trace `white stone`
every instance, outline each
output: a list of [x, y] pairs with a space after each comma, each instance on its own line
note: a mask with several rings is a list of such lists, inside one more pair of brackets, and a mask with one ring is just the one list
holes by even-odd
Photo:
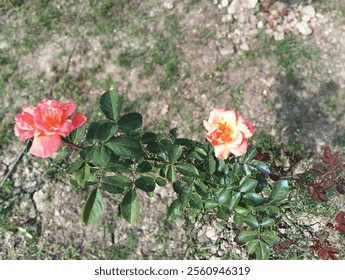
[[228, 9], [228, 14], [235, 14], [239, 13], [242, 8], [241, 1], [242, 0], [233, 0], [230, 5]]
[[233, 20], [232, 15], [228, 14], [225, 15], [221, 17], [223, 18], [221, 19], [223, 23], [230, 22]]
[[218, 5], [218, 0], [213, 0], [213, 4], [216, 5]]
[[229, 4], [229, 0], [221, 0], [221, 6], [224, 8], [228, 6]]
[[255, 7], [258, 2], [258, 0], [247, 0], [248, 2], [248, 7], [251, 8], [255, 8]]
[[305, 15], [302, 16], [302, 21], [307, 22], [309, 22], [311, 17], [310, 16], [305, 14]]
[[224, 56], [230, 55], [235, 53], [234, 47], [231, 45], [228, 46], [221, 49], [220, 48], [220, 53], [223, 57]]
[[305, 15], [307, 15], [311, 17], [311, 18], [316, 16], [314, 15], [316, 14], [315, 11], [314, 7], [310, 6], [312, 5], [307, 5], [309, 6], [305, 6], [302, 10], [302, 13]]
[[249, 51], [250, 49], [250, 48], [247, 43], [243, 42], [245, 43], [243, 43], [240, 45], [240, 49], [244, 51]]
[[313, 31], [312, 30], [307, 23], [302, 21], [302, 22], [297, 23], [296, 26], [297, 30], [303, 35], [308, 35], [312, 34]]
[[170, 0], [165, 0], [163, 4], [164, 8], [171, 10], [174, 8], [174, 2]]
[[261, 21], [259, 21], [257, 25], [257, 29], [258, 28], [260, 29], [264, 27], [264, 23]]
[[274, 31], [273, 36], [276, 41], [280, 41], [284, 40], [284, 38], [285, 36], [283, 32], [275, 32]]

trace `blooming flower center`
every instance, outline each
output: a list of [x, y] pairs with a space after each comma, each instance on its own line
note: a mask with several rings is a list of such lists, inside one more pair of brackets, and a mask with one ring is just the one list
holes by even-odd
[[219, 133], [220, 135], [220, 139], [225, 142], [231, 141], [232, 139], [231, 137], [233, 133], [233, 128], [225, 123], [220, 123], [218, 126]]

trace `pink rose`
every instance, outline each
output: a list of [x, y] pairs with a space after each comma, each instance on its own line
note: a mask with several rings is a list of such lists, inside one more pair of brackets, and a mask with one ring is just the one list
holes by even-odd
[[222, 159], [227, 159], [231, 153], [236, 156], [240, 156], [246, 153], [248, 145], [247, 139], [253, 136], [254, 132], [254, 125], [246, 121], [243, 117], [239, 116], [235, 110], [213, 109], [210, 113], [209, 120], [204, 120], [203, 124], [207, 131], [206, 137], [210, 143], [214, 146], [215, 156]]
[[24, 106], [22, 113], [15, 116], [15, 134], [22, 142], [30, 138], [34, 137], [32, 145], [30, 149], [30, 153], [43, 158], [48, 157], [58, 150], [62, 142], [61, 136], [66, 137], [70, 132], [79, 127], [86, 122], [87, 118], [83, 115], [79, 113], [74, 113], [76, 105], [75, 101], [64, 104], [62, 104], [54, 100], [43, 99], [37, 107], [29, 106]]

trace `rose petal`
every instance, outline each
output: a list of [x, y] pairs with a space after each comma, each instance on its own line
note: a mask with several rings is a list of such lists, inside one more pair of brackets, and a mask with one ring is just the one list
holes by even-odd
[[213, 109], [210, 113], [209, 120], [208, 118], [208, 122], [211, 126], [213, 124], [217, 124], [221, 122], [222, 122], [222, 112], [224, 112], [224, 109]]
[[218, 159], [219, 158], [226, 160], [230, 155], [230, 151], [227, 149], [226, 145], [217, 145], [219, 146], [214, 146], [215, 155]]
[[231, 148], [229, 149], [231, 153], [232, 153], [236, 156], [240, 156], [245, 154], [247, 151], [248, 146], [248, 142], [247, 141], [243, 141], [237, 148]]
[[72, 116], [71, 120], [74, 127], [74, 129], [75, 129], [79, 127], [84, 124], [87, 120], [87, 117], [82, 114], [78, 113], [76, 113]]
[[30, 149], [30, 153], [36, 156], [44, 158], [51, 156], [52, 154], [58, 150], [61, 145], [62, 141], [61, 137], [58, 135], [39, 135], [34, 138], [34, 140]]
[[64, 116], [65, 118], [71, 115], [72, 115], [76, 108], [76, 102], [74, 101], [64, 104], [62, 104], [62, 109], [64, 112]]

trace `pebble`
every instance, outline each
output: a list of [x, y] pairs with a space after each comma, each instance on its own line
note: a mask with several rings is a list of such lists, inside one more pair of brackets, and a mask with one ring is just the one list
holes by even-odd
[[240, 46], [240, 49], [244, 51], [249, 51], [250, 49], [249, 45], [247, 43], [243, 42]]
[[174, 7], [174, 2], [171, 0], [166, 0], [166, 2], [165, 0], [163, 4], [164, 8], [165, 8], [169, 10], [172, 10]]
[[258, 0], [247, 0], [248, 2], [248, 7], [251, 8], [255, 8], [255, 7], [258, 2]]
[[261, 29], [262, 28], [264, 27], [264, 23], [261, 21], [260, 20], [257, 24], [257, 28]]
[[241, 1], [242, 0], [233, 0], [230, 5], [228, 9], [228, 14], [238, 14], [242, 8]]
[[280, 41], [284, 40], [284, 38], [285, 36], [283, 32], [275, 32], [274, 31], [273, 36], [276, 41]]
[[220, 53], [223, 57], [224, 56], [230, 55], [235, 53], [235, 51], [234, 46], [230, 45], [229, 45], [228, 46], [221, 49], [220, 48]]
[[297, 30], [303, 35], [308, 35], [312, 34], [313, 31], [312, 30], [306, 22], [302, 21], [300, 23], [299, 21], [296, 25]]
[[221, 3], [220, 3], [223, 8], [227, 7], [229, 4], [229, 0], [221, 0]]
[[311, 6], [311, 5], [307, 5], [309, 6], [305, 6], [302, 10], [302, 12], [304, 15], [308, 15], [311, 18], [315, 17], [315, 13], [316, 15], [314, 7]]
[[308, 15], [303, 15], [302, 17], [302, 21], [307, 22], [307, 24], [310, 20], [312, 18]]

